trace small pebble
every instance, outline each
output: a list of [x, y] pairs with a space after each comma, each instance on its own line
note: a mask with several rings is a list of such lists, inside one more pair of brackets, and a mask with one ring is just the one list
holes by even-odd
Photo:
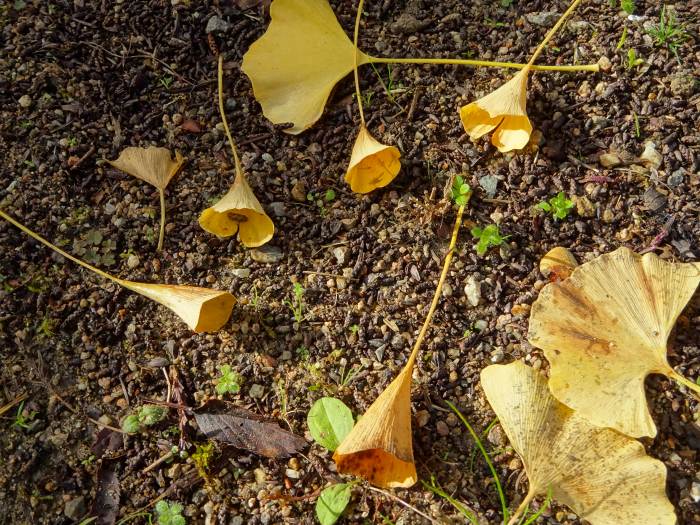
[[32, 100], [30, 96], [28, 95], [24, 95], [18, 100], [19, 105], [23, 108], [29, 108], [32, 104]]

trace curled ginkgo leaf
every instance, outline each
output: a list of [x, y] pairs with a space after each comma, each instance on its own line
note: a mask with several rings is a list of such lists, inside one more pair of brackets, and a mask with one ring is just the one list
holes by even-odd
[[353, 474], [364, 478], [374, 485], [387, 488], [412, 486], [418, 480], [413, 457], [411, 426], [411, 405], [410, 396], [413, 359], [411, 358], [401, 372], [378, 397], [336, 449], [333, 456], [338, 472]]
[[257, 247], [263, 245], [271, 239], [274, 233], [274, 224], [265, 212], [249, 186], [244, 175], [241, 173], [236, 176], [234, 183], [228, 192], [216, 204], [202, 212], [199, 219], [200, 226], [207, 231], [221, 237], [226, 237], [238, 234], [241, 241], [246, 247]]
[[184, 162], [182, 155], [177, 150], [173, 161], [170, 151], [166, 148], [152, 146], [147, 148], [133, 147], [128, 147], [122, 151], [116, 160], [107, 162], [114, 167], [150, 184], [159, 190], [161, 210], [160, 231], [157, 249], [161, 251], [163, 243], [165, 220], [165, 200], [164, 191], [170, 181], [179, 170]]
[[581, 0], [573, 0], [571, 5], [550, 30], [534, 52], [527, 65], [517, 73], [507, 82], [496, 90], [480, 99], [465, 106], [460, 109], [460, 118], [465, 130], [473, 141], [494, 130], [491, 140], [493, 145], [497, 147], [499, 151], [506, 152], [523, 148], [529, 143], [532, 127], [526, 111], [528, 76], [534, 63], [565, 20], [574, 10]]
[[553, 280], [559, 280], [567, 278], [578, 265], [578, 263], [575, 258], [569, 250], [563, 247], [556, 247], [549, 250], [540, 261], [539, 266], [539, 270], [545, 277], [549, 277]]
[[397, 175], [401, 167], [399, 150], [395, 147], [382, 144], [372, 137], [366, 127], [362, 124], [354, 145], [349, 165], [346, 172], [345, 179], [353, 191], [359, 193], [368, 193], [375, 189], [388, 185]]
[[524, 510], [535, 497], [545, 495], [550, 489], [554, 499], [570, 508], [593, 525], [647, 524], [662, 525], [673, 525], [676, 521], [673, 508], [665, 493], [666, 469], [662, 462], [647, 456], [642, 445], [637, 441], [611, 429], [595, 427], [577, 413], [556, 400], [548, 390], [546, 379], [533, 369], [518, 361], [507, 365], [490, 365], [481, 372], [481, 383], [487, 398], [513, 447], [522, 459], [530, 483], [528, 494], [509, 523], [517, 523]]
[[89, 264], [67, 253], [0, 210], [0, 216], [21, 230], [28, 235], [61, 255], [87, 269], [126, 288], [149, 298], [167, 307], [175, 313], [195, 332], [210, 332], [215, 331], [222, 327], [228, 320], [236, 299], [228, 292], [197, 287], [178, 285], [167, 285], [136, 282], [120, 279]]
[[460, 109], [460, 118], [464, 128], [471, 138], [475, 140], [488, 133], [495, 130], [492, 136], [492, 142], [502, 153], [527, 146], [532, 130], [532, 126], [526, 112], [527, 90], [527, 84], [529, 68], [524, 68], [517, 73], [507, 82], [499, 88], [482, 98], [465, 106]]
[[[312, 126], [322, 115], [327, 100], [335, 84], [353, 70], [355, 48], [343, 30], [327, 0], [274, 0], [270, 8], [271, 22], [265, 34], [249, 47], [243, 58], [242, 69], [251, 80], [255, 97], [261, 105], [264, 115], [275, 124], [292, 123], [292, 127], [284, 129], [286, 133], [297, 134]], [[368, 56], [359, 51], [358, 64], [368, 63]]]
[[700, 283], [700, 263], [673, 263], [664, 261], [650, 253], [640, 256], [626, 248], [620, 248], [576, 268], [568, 279], [546, 285], [531, 308], [528, 339], [532, 345], [542, 348], [551, 365], [550, 389], [555, 397], [595, 425], [613, 428], [632, 437], [655, 436], [656, 428], [648, 410], [644, 389], [645, 377], [651, 373], [664, 374], [696, 390], [697, 386], [674, 371], [667, 362], [667, 340], [676, 320]]

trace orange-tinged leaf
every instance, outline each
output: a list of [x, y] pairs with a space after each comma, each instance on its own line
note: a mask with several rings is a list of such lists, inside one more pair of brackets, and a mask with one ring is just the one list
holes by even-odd
[[362, 125], [355, 141], [349, 165], [346, 172], [345, 179], [355, 193], [368, 193], [375, 189], [388, 185], [396, 176], [400, 170], [400, 151], [395, 147], [382, 144], [372, 137], [366, 127]]

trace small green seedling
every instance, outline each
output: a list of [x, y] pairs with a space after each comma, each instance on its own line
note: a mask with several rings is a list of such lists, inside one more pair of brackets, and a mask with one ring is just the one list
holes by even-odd
[[164, 407], [153, 405], [143, 405], [136, 414], [131, 414], [124, 418], [122, 422], [122, 430], [127, 433], [136, 433], [141, 431], [146, 426], [151, 426], [157, 424], [165, 418], [167, 411]]
[[335, 398], [327, 397], [323, 397], [316, 401], [312, 406], [307, 416], [307, 422], [311, 435], [316, 442], [331, 452], [335, 450], [346, 436], [350, 433], [354, 425], [354, 420], [350, 409], [341, 401]]
[[625, 42], [627, 37], [628, 31], [627, 27], [625, 26], [622, 33], [620, 38], [616, 46], [616, 51], [619, 51], [623, 46]]
[[355, 483], [338, 483], [325, 488], [320, 494], [315, 507], [316, 515], [318, 520], [321, 525], [334, 525], [341, 516], [348, 504], [352, 494], [352, 487]]
[[644, 63], [644, 61], [641, 57], [637, 57], [635, 49], [632, 48], [628, 50], [627, 57], [626, 68], [629, 70], [633, 69]]
[[186, 521], [182, 514], [183, 506], [178, 503], [161, 500], [156, 505], [155, 509], [157, 516], [157, 525], [185, 525]]
[[680, 59], [678, 53], [678, 48], [688, 39], [688, 35], [685, 30], [684, 26], [678, 23], [673, 12], [667, 13], [666, 6], [663, 6], [660, 15], [660, 21], [658, 25], [648, 28], [647, 32], [654, 40], [654, 44], [658, 47], [665, 47], [671, 51], [680, 65]]
[[293, 296], [291, 300], [288, 299], [284, 301], [284, 304], [288, 306], [292, 312], [296, 323], [301, 323], [303, 319], [303, 310], [304, 304], [303, 299], [304, 289], [299, 282], [295, 282], [293, 289]]
[[502, 245], [509, 236], [501, 236], [497, 225], [493, 224], [485, 227], [486, 228], [476, 227], [472, 228], [471, 233], [472, 237], [479, 240], [475, 246], [476, 251], [479, 256], [485, 255], [489, 248]]
[[327, 189], [324, 196], [324, 200], [329, 203], [333, 201], [336, 197], [336, 192], [332, 189]]
[[426, 489], [438, 496], [443, 498], [449, 503], [473, 525], [478, 525], [478, 521], [474, 513], [469, 510], [466, 506], [454, 498], [449, 493], [445, 492], [436, 480], [435, 476], [431, 475], [430, 483], [423, 480], [420, 481]]
[[24, 409], [24, 400], [19, 405], [13, 421], [13, 427], [18, 428], [28, 429], [29, 427], [28, 423], [33, 420], [38, 412], [36, 411], [31, 411], [27, 414], [25, 414]]
[[544, 201], [536, 205], [536, 208], [540, 209], [547, 213], [551, 213], [555, 219], [565, 219], [569, 214], [574, 205], [573, 201], [567, 198], [564, 192], [560, 192], [554, 197], [550, 198], [548, 202]]
[[457, 175], [454, 179], [452, 185], [451, 192], [451, 196], [456, 205], [460, 207], [466, 206], [471, 196], [472, 191], [469, 184], [465, 182], [461, 176]]
[[356, 324], [354, 324], [349, 327], [349, 331], [354, 335], [358, 333], [360, 327]]
[[221, 374], [217, 381], [216, 388], [217, 393], [221, 395], [228, 393], [234, 394], [240, 392], [240, 384], [242, 381], [241, 375], [235, 371], [231, 369], [230, 365], [225, 364], [217, 367]]
[[629, 15], [633, 14], [636, 8], [634, 0], [621, 0], [621, 8]]

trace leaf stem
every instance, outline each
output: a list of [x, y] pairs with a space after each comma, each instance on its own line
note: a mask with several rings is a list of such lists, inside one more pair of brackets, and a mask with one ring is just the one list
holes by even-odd
[[218, 56], [218, 104], [220, 113], [224, 127], [231, 149], [234, 159], [235, 164], [236, 176], [243, 176], [242, 169], [235, 142], [232, 137], [230, 131], [226, 117], [224, 108], [223, 93], [223, 56], [220, 52]]
[[529, 67], [532, 71], [550, 71], [573, 72], [582, 71], [599, 72], [599, 64], [555, 66], [539, 65], [532, 65], [508, 62], [500, 62], [464, 59], [440, 58], [404, 58], [378, 57], [368, 56], [368, 63], [403, 64], [423, 64], [446, 65], [459, 65], [479, 67], [522, 69]]
[[361, 122], [364, 127], [366, 122], [365, 120], [363, 108], [363, 103], [361, 95], [361, 90], [359, 81], [358, 64], [360, 52], [358, 46], [359, 30], [363, 7], [364, 0], [359, 0], [356, 16], [353, 40], [354, 49], [353, 64], [353, 69], [357, 103], [358, 105]]
[[521, 515], [524, 513], [529, 506], [529, 504], [535, 499], [536, 493], [531, 486], [530, 489], [524, 499], [511, 517], [507, 525], [514, 525], [518, 523]]
[[34, 239], [45, 245], [62, 256], [95, 273], [110, 280], [122, 285], [123, 281], [87, 263], [75, 257], [61, 249], [27, 227], [20, 223], [10, 216], [1, 210], [0, 211], [0, 217], [7, 221]]
[[674, 370], [672, 370], [669, 375], [673, 379], [677, 382], [693, 391], [696, 394], [700, 394], [700, 386], [694, 382], [686, 378]]
[[447, 254], [445, 257], [442, 270], [433, 298], [430, 308], [417, 338], [405, 368], [409, 368], [413, 366], [419, 352], [420, 348], [430, 326], [431, 321], [441, 296], [442, 289], [450, 266], [456, 244], [464, 210], [469, 200], [458, 208], [457, 214]]
[[161, 251], [163, 247], [165, 222], [166, 218], [165, 203], [164, 188], [159, 188], [160, 206], [161, 211], [160, 218], [160, 226], [158, 243], [157, 247], [157, 251]]
[[581, 1], [582, 0], [574, 0], [567, 10], [563, 14], [555, 24], [548, 32], [545, 36], [543, 40], [536, 49], [529, 61], [527, 65], [532, 66], [546, 46], [563, 24], [567, 17], [571, 15]]

